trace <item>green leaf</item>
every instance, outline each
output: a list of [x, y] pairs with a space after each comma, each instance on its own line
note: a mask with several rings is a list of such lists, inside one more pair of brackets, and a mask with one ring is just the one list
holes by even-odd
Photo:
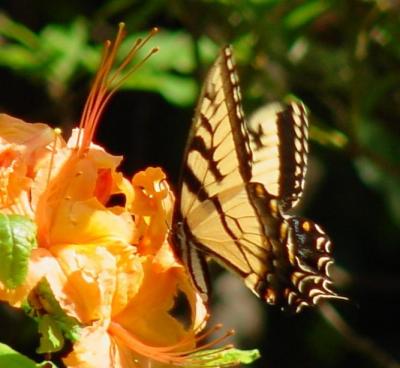
[[357, 136], [359, 143], [379, 155], [393, 165], [399, 165], [400, 149], [400, 140], [396, 134], [391, 134], [380, 121], [371, 119], [364, 115], [358, 122]]
[[6, 66], [14, 70], [18, 70], [28, 68], [37, 65], [37, 60], [31, 51], [22, 46], [13, 44], [5, 45], [1, 46], [0, 61], [0, 65]]
[[191, 78], [181, 78], [168, 74], [170, 75], [165, 75], [160, 79], [157, 91], [169, 102], [179, 106], [188, 106], [193, 104], [196, 98], [198, 93], [198, 89], [195, 81]]
[[231, 348], [233, 349], [223, 350], [219, 349], [211, 350], [205, 350], [198, 353], [193, 354], [190, 356], [191, 360], [200, 366], [209, 366], [216, 367], [229, 366], [243, 364], [250, 364], [256, 360], [260, 358], [261, 355], [257, 349], [249, 350], [242, 350]]
[[[77, 320], [67, 315], [61, 307], [55, 297], [46, 279], [43, 279], [38, 285], [35, 291], [41, 300], [46, 300], [46, 310], [48, 314], [37, 317], [41, 330], [42, 336], [45, 334], [43, 342], [50, 345], [48, 346], [56, 345], [61, 341], [59, 335], [60, 332], [67, 338], [72, 341], [77, 341], [80, 335], [80, 326]], [[46, 350], [42, 350], [45, 346], [39, 346], [41, 351], [50, 352]]]
[[196, 84], [192, 78], [184, 77], [162, 72], [156, 72], [143, 67], [144, 68], [137, 73], [132, 75], [129, 79], [125, 81], [121, 88], [124, 89], [138, 89], [156, 92], [160, 94], [168, 101], [179, 106], [187, 106], [193, 103], [196, 97], [198, 90]]
[[15, 368], [35, 368], [37, 367], [36, 363], [23, 355], [14, 350], [10, 347], [4, 344], [0, 343], [0, 367]]
[[359, 156], [354, 162], [359, 174], [361, 178], [367, 185], [380, 191], [383, 196], [386, 205], [391, 214], [392, 219], [400, 226], [400, 181], [397, 177], [386, 171], [368, 158]]
[[12, 289], [21, 285], [25, 280], [28, 270], [28, 265], [31, 252], [33, 248], [37, 246], [36, 239], [36, 226], [31, 220], [19, 215], [10, 215], [0, 214], [0, 280], [8, 288]]
[[223, 354], [223, 357], [221, 362], [225, 365], [229, 363], [237, 362], [243, 364], [249, 364], [253, 362], [261, 357], [260, 352], [256, 349], [248, 350], [230, 349]]
[[300, 6], [296, 7], [285, 19], [285, 25], [290, 29], [295, 29], [305, 25], [313, 20], [329, 8], [329, 3], [319, 0], [311, 1], [305, 2]]
[[[197, 83], [194, 77], [195, 72], [198, 67], [195, 60], [194, 43], [193, 39], [186, 32], [172, 32], [162, 31], [149, 41], [143, 49], [139, 50], [133, 62], [139, 63], [153, 47], [158, 47], [159, 51], [145, 62], [138, 71], [132, 74], [123, 84], [120, 88], [129, 89], [134, 89], [151, 91], [159, 93], [168, 101], [173, 104], [180, 106], [187, 106], [193, 104], [197, 96], [198, 90]], [[206, 61], [207, 67], [215, 58], [218, 53], [218, 47], [209, 38], [203, 37], [199, 41], [199, 53], [200, 61]], [[135, 34], [124, 40], [119, 53], [120, 56], [126, 55], [129, 51], [137, 38], [144, 38], [147, 34]], [[90, 69], [97, 68], [97, 63], [87, 64]]]
[[20, 73], [25, 73], [28, 78], [38, 78], [47, 83], [47, 87], [54, 93], [60, 95], [71, 81], [75, 75], [78, 68], [85, 64], [86, 57], [91, 56], [91, 51], [97, 48], [88, 45], [88, 32], [86, 22], [81, 19], [75, 21], [69, 25], [63, 25], [51, 24], [46, 27], [37, 35], [0, 13], [0, 34], [6, 36], [6, 42], [1, 46], [0, 61], [0, 65], [3, 65]]
[[64, 84], [69, 81], [81, 62], [82, 54], [85, 49], [88, 36], [87, 25], [82, 20], [78, 19], [67, 28], [56, 25], [50, 25], [43, 30], [40, 36], [43, 54], [48, 56], [50, 62], [47, 66], [47, 78], [54, 83]]
[[30, 30], [21, 23], [16, 22], [4, 14], [0, 12], [0, 35], [10, 39], [16, 41], [25, 46], [32, 49], [37, 48], [39, 44], [39, 40], [35, 33]]
[[382, 194], [393, 219], [400, 225], [400, 182], [398, 172], [400, 152], [400, 142], [397, 136], [386, 130], [384, 125], [365, 116], [357, 125], [357, 136], [361, 149], [361, 154], [354, 162], [361, 178], [367, 185], [379, 190]]
[[310, 128], [310, 135], [313, 140], [324, 146], [329, 146], [333, 148], [340, 149], [345, 149], [350, 141], [347, 136], [338, 130], [332, 129], [326, 127], [318, 126], [314, 124]]
[[39, 319], [39, 323], [38, 330], [41, 335], [40, 341], [40, 345], [37, 350], [39, 354], [56, 352], [62, 349], [64, 345], [64, 338], [62, 332], [57, 323], [50, 315], [45, 315]]

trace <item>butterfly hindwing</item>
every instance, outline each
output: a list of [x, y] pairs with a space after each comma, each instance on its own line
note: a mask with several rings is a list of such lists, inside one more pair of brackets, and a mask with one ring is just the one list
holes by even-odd
[[306, 110], [303, 104], [299, 102], [292, 102], [287, 105], [274, 104], [265, 111], [256, 112], [250, 120], [248, 125], [253, 158], [252, 181], [263, 183], [267, 191], [280, 199], [282, 210], [292, 209], [298, 202], [302, 196], [307, 165], [308, 151], [308, 122]]

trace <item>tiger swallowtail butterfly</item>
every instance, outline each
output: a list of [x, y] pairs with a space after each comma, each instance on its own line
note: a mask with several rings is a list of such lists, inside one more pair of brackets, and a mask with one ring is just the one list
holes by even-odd
[[308, 124], [305, 107], [300, 103], [294, 101], [276, 113], [273, 119], [255, 121], [247, 128], [241, 105], [241, 97], [238, 78], [231, 48], [225, 47], [208, 73], [199, 100], [186, 148], [179, 190], [170, 233], [170, 239], [187, 270], [194, 285], [206, 301], [209, 293], [206, 258], [210, 257], [241, 277], [249, 289], [266, 302], [299, 312], [303, 307], [314, 305], [322, 298], [342, 298], [333, 291], [328, 269], [333, 262], [331, 255], [331, 242], [322, 229], [311, 221], [300, 217], [287, 215], [287, 211], [295, 206], [302, 195], [307, 164], [308, 146]]

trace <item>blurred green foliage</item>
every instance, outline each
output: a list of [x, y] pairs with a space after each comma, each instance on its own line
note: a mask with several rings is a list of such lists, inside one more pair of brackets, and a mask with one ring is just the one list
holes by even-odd
[[9, 347], [9, 346], [0, 343], [0, 362], [1, 366], [5, 367], [14, 368], [37, 368], [35, 362], [25, 357]]
[[[339, 261], [351, 276], [354, 289], [348, 291], [365, 309], [345, 313], [354, 325], [387, 346], [388, 351], [399, 359], [398, 332], [399, 324], [382, 321], [373, 328], [369, 320], [371, 314], [387, 317], [396, 322], [400, 319], [390, 311], [379, 309], [378, 301], [384, 299], [387, 306], [400, 301], [398, 261], [400, 254], [399, 244], [400, 211], [400, 3], [395, 0], [229, 0], [175, 1], [149, 0], [144, 2], [129, 0], [79, 2], [70, 0], [57, 2], [45, 1], [27, 4], [22, 1], [4, 1], [0, 5], [0, 110], [24, 115], [32, 120], [46, 111], [44, 118], [51, 118], [66, 126], [78, 118], [89, 80], [96, 70], [100, 55], [100, 43], [114, 35], [119, 21], [127, 23], [129, 34], [122, 47], [126, 50], [138, 36], [145, 36], [152, 27], [159, 26], [161, 31], [140, 54], [143, 58], [153, 45], [161, 48], [122, 87], [131, 93], [131, 104], [138, 103], [139, 118], [130, 118], [129, 102], [120, 112], [122, 121], [136, 119], [131, 135], [130, 152], [118, 151], [138, 160], [131, 166], [136, 169], [151, 161], [173, 169], [179, 164], [169, 164], [164, 155], [184, 143], [183, 131], [187, 129], [204, 72], [216, 56], [219, 48], [226, 43], [233, 44], [240, 74], [245, 110], [251, 111], [269, 101], [283, 100], [289, 96], [295, 96], [305, 102], [311, 113], [311, 136], [317, 146], [313, 153], [327, 166], [324, 184], [326, 188], [309, 206], [309, 213], [320, 213], [336, 244]], [[324, 333], [325, 325], [311, 321], [314, 327], [310, 330], [306, 317], [300, 317], [300, 322], [289, 323], [272, 312], [274, 318], [268, 331], [290, 331], [287, 342], [269, 333], [265, 335], [265, 355], [275, 367], [291, 366], [295, 361], [297, 366], [380, 366], [367, 360], [357, 360], [345, 342]], [[295, 350], [300, 340], [308, 344], [309, 351], [298, 348], [298, 359], [280, 354], [285, 344]], [[316, 332], [314, 338], [305, 338], [293, 327], [295, 323], [306, 333]], [[143, 127], [139, 120], [150, 116], [153, 122]], [[148, 144], [148, 150], [136, 148]], [[368, 316], [364, 325], [361, 316]], [[309, 363], [314, 357], [319, 363]]]

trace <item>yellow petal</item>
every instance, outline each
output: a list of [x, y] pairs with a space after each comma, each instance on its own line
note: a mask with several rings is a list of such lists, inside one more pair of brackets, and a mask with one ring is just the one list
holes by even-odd
[[129, 213], [124, 211], [113, 212], [107, 209], [94, 198], [84, 201], [78, 201], [74, 202], [67, 200], [62, 200], [53, 216], [50, 232], [51, 244], [73, 244], [79, 243], [106, 244], [111, 241], [131, 242], [134, 226], [133, 221]]

